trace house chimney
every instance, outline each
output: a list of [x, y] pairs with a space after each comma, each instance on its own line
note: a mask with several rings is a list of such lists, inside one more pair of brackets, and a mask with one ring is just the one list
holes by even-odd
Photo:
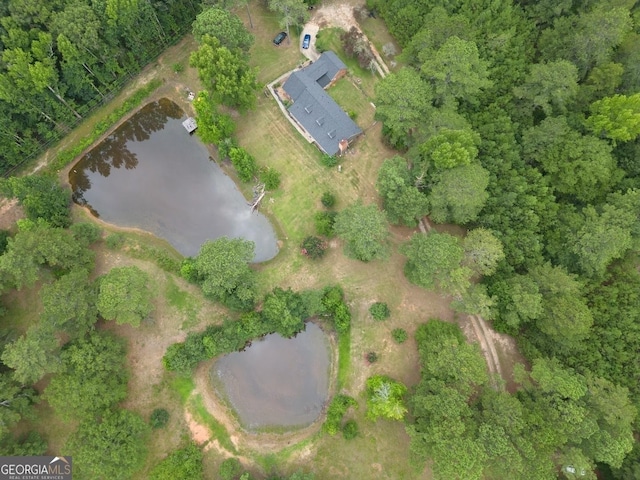
[[339, 149], [339, 155], [342, 156], [347, 151], [349, 144], [348, 140], [344, 139], [341, 139], [338, 145]]

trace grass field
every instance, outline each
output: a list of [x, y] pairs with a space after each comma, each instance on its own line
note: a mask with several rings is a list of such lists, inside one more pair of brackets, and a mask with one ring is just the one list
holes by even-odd
[[[267, 196], [260, 207], [277, 227], [282, 246], [278, 257], [256, 267], [262, 292], [280, 286], [299, 290], [339, 283], [344, 289], [353, 317], [350, 338], [339, 341], [338, 350], [349, 354], [340, 356], [337, 381], [340, 390], [358, 399], [359, 407], [352, 415], [359, 424], [361, 436], [350, 441], [320, 433], [269, 453], [238, 448], [248, 469], [257, 473], [290, 473], [300, 470], [316, 472], [316, 479], [430, 479], [429, 471], [417, 471], [408, 465], [408, 437], [401, 422], [370, 421], [365, 418], [364, 383], [369, 374], [384, 373], [411, 385], [418, 380], [416, 348], [411, 339], [401, 346], [392, 341], [391, 329], [400, 327], [412, 334], [420, 323], [432, 317], [453, 319], [447, 299], [409, 284], [403, 276], [404, 258], [396, 252], [396, 246], [410, 237], [412, 229], [391, 228], [390, 242], [394, 252], [388, 260], [364, 263], [345, 258], [340, 241], [332, 240], [324, 260], [311, 262], [299, 253], [299, 244], [306, 235], [314, 234], [313, 215], [322, 208], [319, 197], [327, 190], [337, 195], [337, 210], [359, 200], [366, 204], [379, 202], [375, 187], [377, 172], [382, 162], [396, 153], [384, 146], [371, 102], [378, 77], [358, 67], [352, 59], [344, 58], [351, 72], [329, 91], [346, 112], [353, 112], [364, 133], [341, 161], [341, 170], [322, 166], [320, 152], [300, 136], [278, 109], [274, 100], [259, 92], [255, 110], [235, 116], [238, 143], [255, 156], [259, 164], [275, 167], [282, 175], [282, 187]], [[136, 264], [150, 275], [156, 292], [154, 315], [138, 329], [108, 324], [103, 327], [127, 338], [131, 374], [129, 398], [122, 404], [148, 418], [153, 408], [166, 408], [170, 413], [169, 427], [152, 432], [146, 466], [135, 478], [146, 479], [150, 468], [172, 450], [187, 442], [190, 434], [183, 414], [187, 407], [229, 453], [237, 453], [228, 430], [207, 412], [201, 397], [193, 396], [194, 382], [165, 372], [160, 361], [168, 345], [183, 340], [187, 332], [221, 320], [228, 311], [205, 300], [198, 289], [158, 266], [158, 252], [165, 252], [170, 260], [178, 257], [163, 241], [127, 231], [124, 247], [111, 251], [100, 241], [97, 247], [97, 275], [117, 265]], [[290, 41], [275, 48], [270, 40], [281, 29], [274, 15], [260, 4], [251, 3], [255, 40], [251, 58], [263, 85], [302, 62], [296, 31], [292, 29]], [[142, 73], [139, 83], [156, 77], [167, 81], [153, 96], [165, 95], [182, 100], [186, 88], [197, 91], [199, 86], [195, 70], [188, 68], [176, 75], [170, 67], [177, 62], [184, 63], [196, 45], [189, 36]], [[6, 318], [21, 333], [37, 318], [41, 307], [37, 299], [39, 285], [2, 300], [12, 305]], [[36, 410], [52, 452], [60, 452], [73, 426], [60, 424], [44, 401]], [[369, 317], [368, 307], [377, 300], [388, 303], [393, 313], [389, 319], [379, 323]], [[214, 448], [205, 451], [206, 479], [217, 479], [217, 467], [224, 457]], [[110, 113], [108, 105], [62, 143], [61, 147], [81, 138], [101, 116]], [[376, 22], [365, 31], [380, 46], [389, 41]], [[369, 365], [364, 356], [371, 350], [379, 354], [379, 362]], [[237, 13], [248, 22], [245, 10], [240, 8]], [[126, 97], [126, 91], [113, 104]], [[342, 55], [338, 44], [331, 44]]]

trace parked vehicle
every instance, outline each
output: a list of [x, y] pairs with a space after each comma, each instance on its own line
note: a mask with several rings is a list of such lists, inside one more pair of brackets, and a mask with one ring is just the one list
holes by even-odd
[[284, 41], [287, 36], [287, 33], [285, 32], [279, 32], [273, 40], [274, 45], [278, 46]]
[[308, 49], [310, 45], [311, 37], [311, 35], [309, 34], [305, 34], [303, 39], [302, 46], [303, 49]]

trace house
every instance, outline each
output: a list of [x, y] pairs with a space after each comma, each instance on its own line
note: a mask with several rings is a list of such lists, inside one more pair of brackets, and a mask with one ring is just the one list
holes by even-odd
[[363, 132], [324, 90], [329, 87], [346, 74], [346, 67], [334, 52], [326, 51], [314, 62], [301, 70], [293, 71], [282, 87], [292, 104], [287, 111], [295, 121], [311, 135], [319, 149], [325, 153], [333, 156], [344, 151], [350, 142]]

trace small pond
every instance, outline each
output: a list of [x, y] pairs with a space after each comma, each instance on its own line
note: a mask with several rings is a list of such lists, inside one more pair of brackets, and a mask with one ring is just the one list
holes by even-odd
[[209, 157], [207, 149], [195, 136], [190, 136], [183, 127], [184, 113], [176, 104], [165, 99], [144, 106], [112, 134], [83, 157], [71, 170], [69, 177], [75, 202], [88, 207], [93, 214], [108, 222], [119, 226], [140, 228], [167, 240], [184, 256], [195, 256], [204, 242], [224, 236], [249, 240], [255, 243], [255, 261], [264, 261], [274, 257], [278, 251], [276, 235], [267, 218], [259, 212], [252, 212], [246, 200], [234, 183]]
[[311, 424], [319, 417], [328, 398], [329, 386], [330, 354], [328, 340], [323, 331], [315, 324], [308, 322], [305, 330], [292, 339], [286, 339], [277, 334], [272, 334], [255, 341], [245, 351], [231, 353], [220, 358], [212, 365], [211, 374], [213, 383], [217, 391], [233, 406], [243, 426], [250, 430], [272, 427], [302, 427]]

